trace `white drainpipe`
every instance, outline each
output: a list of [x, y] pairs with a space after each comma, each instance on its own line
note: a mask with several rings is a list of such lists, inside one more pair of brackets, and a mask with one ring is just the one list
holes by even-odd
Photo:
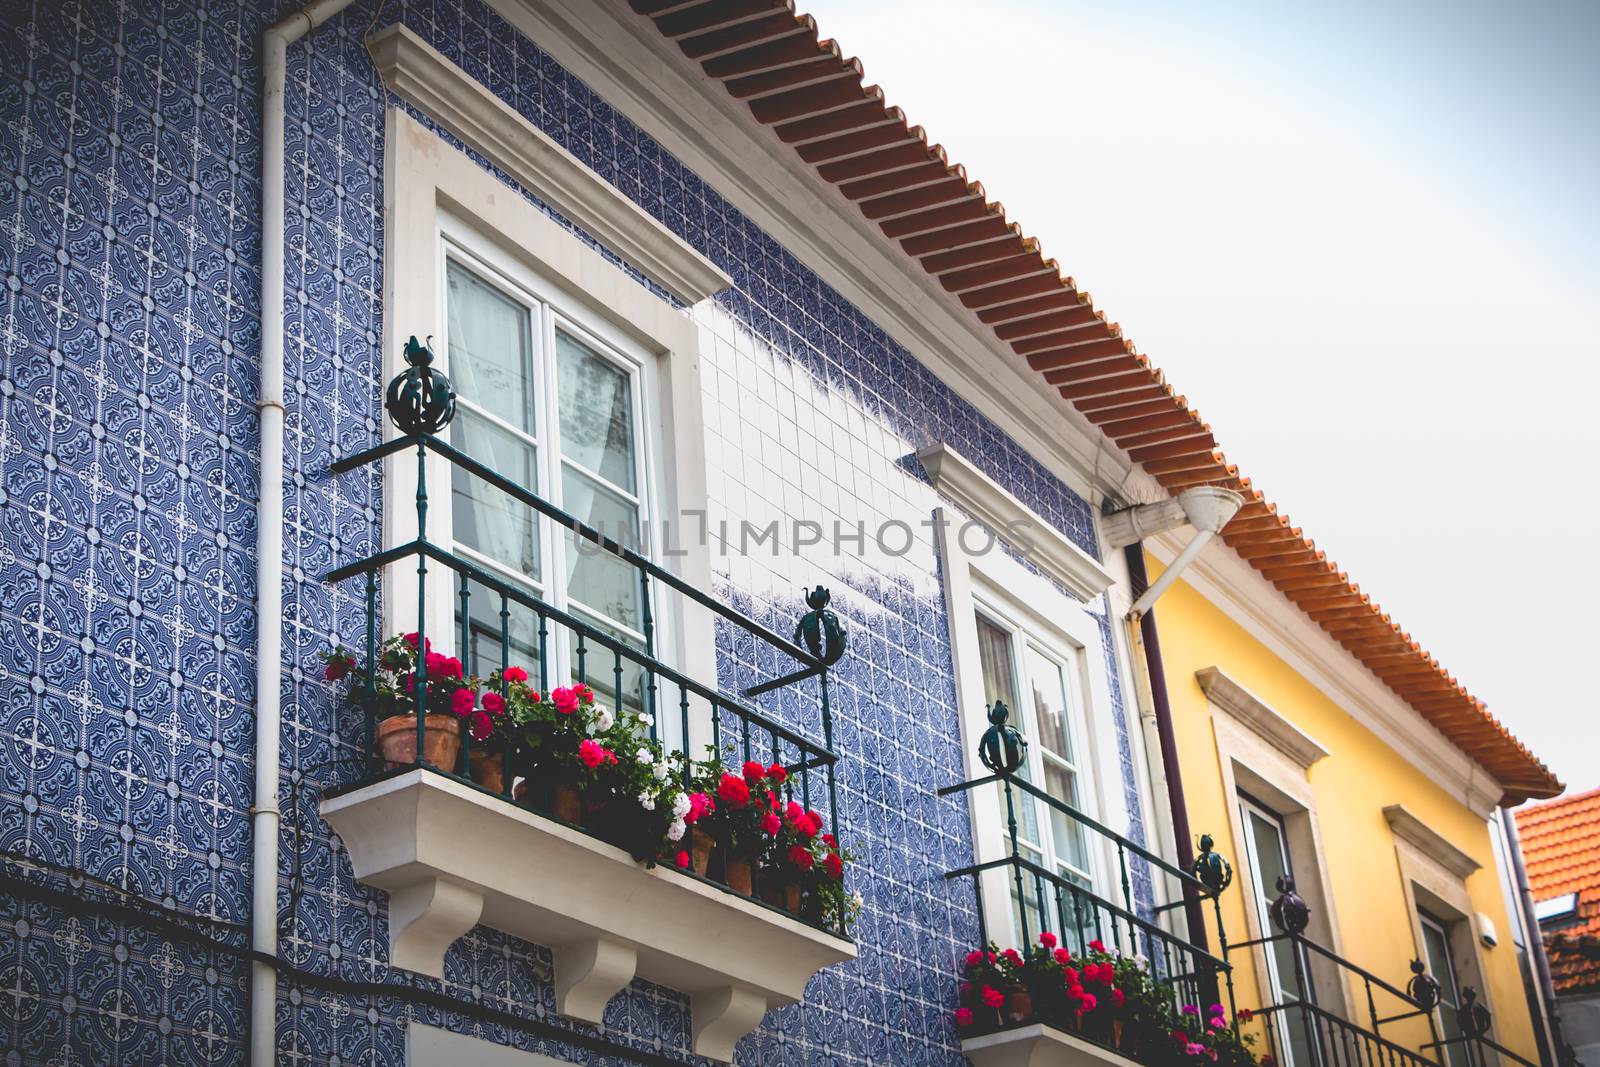
[[[347, 6], [352, 0], [317, 0], [268, 28], [263, 35], [264, 86], [263, 95], [262, 335], [258, 419], [260, 427], [260, 481], [257, 514], [257, 589], [255, 798], [252, 810], [253, 856], [252, 949], [274, 959], [277, 953], [281, 701], [283, 540], [284, 404], [284, 217], [286, 48]], [[252, 1067], [273, 1067], [275, 1060], [276, 969], [268, 963], [252, 963], [250, 1044]]]

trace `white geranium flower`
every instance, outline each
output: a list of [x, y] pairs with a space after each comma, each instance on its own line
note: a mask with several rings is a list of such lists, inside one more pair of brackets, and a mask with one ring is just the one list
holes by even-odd
[[615, 718], [612, 712], [603, 706], [597, 704], [592, 710], [594, 730], [601, 732], [611, 729], [615, 722]]
[[643, 809], [649, 811], [653, 811], [656, 805], [655, 798], [652, 794], [645, 792], [638, 795], [638, 801]]
[[641, 747], [636, 753], [635, 757], [638, 762], [645, 763], [651, 763], [654, 758], [653, 753], [647, 748]]
[[681, 840], [686, 832], [686, 824], [680, 819], [674, 819], [668, 828], [667, 835], [670, 840], [675, 842]]
[[664, 781], [668, 778], [670, 771], [668, 763], [664, 760], [654, 765], [651, 772], [658, 781]]
[[691, 803], [686, 794], [679, 793], [675, 795], [672, 806], [672, 812], [675, 818], [680, 818], [688, 812], [691, 808]]

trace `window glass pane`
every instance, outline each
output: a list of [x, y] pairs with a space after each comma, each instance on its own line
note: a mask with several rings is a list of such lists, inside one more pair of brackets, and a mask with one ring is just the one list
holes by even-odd
[[452, 262], [447, 268], [449, 349], [449, 375], [459, 395], [479, 405], [517, 429], [536, 435], [533, 412], [534, 388], [529, 310]]
[[[1027, 735], [1019, 701], [1011, 632], [979, 613], [976, 618], [981, 667], [983, 672], [986, 704], [992, 705], [996, 700], [1004, 701], [1011, 712], [1009, 722]], [[1018, 820], [1018, 833], [1023, 840], [1036, 844], [1040, 843], [1039, 803], [1021, 792], [1013, 790], [1013, 798]], [[1017, 777], [1031, 782], [1027, 761], [1018, 770]], [[1002, 793], [1001, 810], [1005, 810], [1004, 787], [998, 783], [994, 788]]]
[[559, 329], [556, 333], [561, 443], [562, 454], [615, 485], [636, 493], [631, 379], [627, 373]]
[[[500, 594], [474, 582], [469, 588], [469, 641], [464, 666], [467, 674], [485, 677], [502, 666]], [[539, 650], [536, 615], [516, 602], [508, 602], [506, 622], [509, 640], [508, 659], [510, 666], [520, 666], [527, 670], [531, 684], [537, 687], [539, 683]], [[457, 600], [456, 624], [459, 629], [461, 620], [459, 600]]]
[[[533, 510], [452, 464], [453, 536], [457, 542], [471, 547], [535, 581], [540, 579], [539, 547]], [[520, 437], [461, 407], [450, 429], [453, 443], [495, 471], [530, 488], [536, 488], [536, 448]]]
[[[1288, 858], [1280, 827], [1276, 821], [1249, 807], [1242, 807], [1249, 839], [1248, 845], [1257, 891], [1258, 918], [1268, 937], [1280, 933], [1270, 920], [1270, 903], [1277, 897], [1276, 881], [1279, 876], [1289, 873]], [[1306, 1000], [1301, 979], [1304, 961], [1298, 958], [1294, 942], [1285, 938], [1270, 942], [1270, 964], [1281, 1002], [1290, 1006]], [[1304, 1012], [1292, 1008], [1280, 1015], [1280, 1035], [1285, 1043], [1286, 1060], [1294, 1067], [1304, 1067], [1316, 1063], [1316, 1051], [1309, 1037], [1316, 1021]]]
[[[1052, 841], [1057, 860], [1065, 863], [1080, 871], [1088, 871], [1088, 858], [1083, 825], [1058, 810], [1051, 808]], [[1077, 777], [1074, 772], [1047, 759], [1044, 764], [1045, 788], [1052, 796], [1062, 800], [1075, 809], [1079, 807]]]
[[[598, 702], [614, 709], [625, 709], [638, 713], [644, 711], [647, 680], [645, 673], [636, 660], [590, 639], [584, 640], [581, 658], [577, 633], [569, 634], [571, 678], [575, 680], [581, 679], [594, 690]], [[637, 647], [637, 641], [616, 629], [580, 614], [581, 618], [595, 629], [630, 647]], [[676, 700], [678, 691], [657, 679], [659, 701], [663, 692], [671, 692], [671, 699]], [[667, 710], [668, 720], [662, 727], [671, 725], [671, 717], [677, 714], [678, 708], [676, 702]]]
[[[1446, 1040], [1463, 1036], [1459, 1007], [1459, 988], [1453, 960], [1445, 930], [1430, 917], [1423, 916], [1422, 928], [1428, 971], [1440, 984], [1440, 997], [1438, 1009], [1441, 1038]], [[1463, 1041], [1445, 1046], [1450, 1067], [1467, 1067], [1471, 1054]]]
[[[1063, 669], [1030, 645], [1027, 650], [1028, 670], [1040, 743], [1048, 750], [1068, 763], [1075, 763], [1071, 741], [1068, 714], [1068, 696]], [[1070, 803], [1076, 803], [1076, 797], [1063, 796]]]
[[[566, 539], [568, 590], [571, 597], [616, 622], [635, 630], [640, 628], [638, 600], [640, 593], [638, 570], [610, 553], [564, 530]], [[564, 465], [562, 483], [564, 509], [579, 520], [629, 548], [638, 550], [638, 508], [606, 489], [593, 479]]]

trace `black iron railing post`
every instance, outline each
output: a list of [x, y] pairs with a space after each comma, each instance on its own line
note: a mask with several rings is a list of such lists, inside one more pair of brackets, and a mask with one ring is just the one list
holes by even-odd
[[[413, 677], [416, 699], [416, 741], [415, 762], [419, 765], [425, 764], [427, 683], [426, 651], [428, 646], [426, 621], [427, 553], [421, 550], [417, 553], [418, 605], [418, 624]], [[419, 438], [417, 446], [417, 463], [418, 471], [416, 497], [417, 539], [419, 545], [427, 546], [426, 521], [428, 506], [426, 483], [426, 446], [424, 438]]]

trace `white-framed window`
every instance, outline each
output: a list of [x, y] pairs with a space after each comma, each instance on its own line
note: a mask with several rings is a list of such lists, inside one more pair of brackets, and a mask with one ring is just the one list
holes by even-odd
[[1461, 1000], [1461, 972], [1456, 963], [1449, 924], [1419, 907], [1418, 915], [1428, 973], [1439, 983], [1439, 1001], [1435, 1011], [1440, 1040], [1446, 1042], [1443, 1051], [1448, 1067], [1471, 1067], [1471, 1051], [1465, 1042], [1460, 1040], [1464, 1035], [1460, 1014]]
[[[656, 395], [653, 359], [585, 306], [497, 249], [466, 225], [445, 214], [440, 233], [443, 337], [434, 339], [458, 396], [456, 418], [447, 430], [451, 444], [591, 527], [647, 557], [653, 552], [649, 534], [658, 447], [648, 430]], [[458, 467], [451, 470], [451, 506], [442, 523], [452, 550], [545, 602], [636, 648], [646, 647], [644, 594], [638, 569], [578, 538], [559, 524]], [[612, 703], [639, 705], [643, 695], [638, 666], [588, 643], [580, 666], [578, 642], [567, 628], [555, 626], [543, 637], [552, 681], [582, 676]], [[501, 663], [501, 625], [499, 597], [469, 587], [470, 642], [463, 653], [469, 672], [486, 675]], [[537, 666], [541, 645], [536, 616], [519, 609], [508, 618], [515, 663]], [[461, 606], [457, 603], [453, 629], [461, 631]]]
[[[1238, 801], [1252, 892], [1250, 902], [1261, 930], [1280, 935], [1270, 918], [1270, 908], [1277, 895], [1277, 882], [1280, 877], [1294, 877], [1285, 822], [1279, 815], [1245, 793], [1239, 793]], [[1272, 941], [1264, 952], [1273, 1004], [1294, 1005], [1316, 1001], [1312, 987], [1312, 970], [1304, 952], [1288, 937]], [[1318, 1024], [1292, 1009], [1274, 1013], [1269, 1023], [1277, 1028], [1276, 1043], [1281, 1052], [1280, 1061], [1292, 1067], [1308, 1067], [1318, 1062], [1316, 1043], [1310, 1038]]]
[[[405, 367], [401, 355], [408, 335], [427, 341], [459, 394], [457, 419], [442, 434], [453, 446], [611, 538], [622, 541], [696, 589], [712, 588], [709, 545], [684, 531], [707, 508], [703, 389], [699, 372], [700, 328], [683, 309], [661, 299], [475, 161], [396, 107], [386, 114], [385, 382]], [[563, 527], [430, 453], [425, 469], [428, 500], [425, 536], [519, 591], [635, 647], [644, 644], [642, 589], [637, 569], [590, 545], [579, 546]], [[471, 583], [465, 614], [454, 572], [434, 560], [420, 589], [415, 558], [391, 565], [383, 576], [383, 633], [405, 633], [423, 623], [434, 646], [461, 652], [469, 670], [485, 675], [500, 664], [501, 603], [482, 583]], [[641, 669], [588, 641], [582, 646], [552, 617], [542, 638], [535, 611], [511, 604], [511, 663], [536, 671], [542, 642], [546, 680], [555, 686], [581, 675], [608, 702], [639, 704]], [[614, 189], [582, 169], [566, 176], [583, 198], [565, 216], [580, 226], [602, 217], [633, 227], [647, 274], [713, 282], [715, 269], [658, 223], [628, 206]], [[696, 680], [716, 679], [713, 616], [658, 581], [651, 600], [655, 657]], [[382, 544], [401, 546], [418, 537], [417, 452], [407, 449], [388, 457], [383, 470]], [[538, 192], [543, 172], [525, 159], [509, 171]], [[681, 716], [661, 715], [662, 737], [682, 747]], [[690, 721], [696, 749], [705, 711], [696, 705]]]
[[[969, 527], [963, 515], [941, 507], [935, 513], [951, 628], [966, 778], [988, 776], [976, 753], [995, 700], [1006, 703], [1012, 723], [1028, 741], [1026, 761], [1018, 775], [1081, 814], [1115, 829], [1128, 821], [1124, 790], [1106, 784], [1117, 780], [1119, 762], [1101, 626], [1083, 604]], [[1006, 948], [1049, 929], [1074, 949], [1098, 936], [1111, 941], [1109, 915], [1093, 903], [1094, 895], [1122, 907], [1120, 883], [1108, 873], [1115, 868], [1114, 845], [1062, 811], [1015, 788], [1011, 793], [1017, 824], [1017, 854], [1062, 879], [1060, 892], [1024, 873], [1020, 890], [1013, 869], [1003, 868], [981, 875], [985, 925], [989, 938]], [[977, 863], [987, 863], [1012, 854], [1004, 787], [998, 783], [968, 792]]]
[[[1012, 712], [1012, 722], [1029, 742], [1020, 777], [1083, 814], [1095, 816], [1093, 782], [1085, 780], [1081, 672], [1077, 651], [1059, 635], [1025, 624], [994, 590], [980, 588], [974, 592], [974, 619], [986, 708], [1001, 700]], [[1017, 852], [1023, 857], [1092, 892], [1097, 881], [1083, 826], [1066, 814], [1029, 794], [1013, 793], [1018, 815]], [[1025, 882], [1021, 898], [1013, 887], [1014, 906], [1025, 910], [1028, 930], [1042, 930], [1038, 889]], [[1058, 915], [1050, 915], [1049, 928], [1058, 929]], [[1054, 906], [1054, 894], [1046, 894], [1045, 908]], [[1014, 932], [1020, 939], [1021, 915]]]

